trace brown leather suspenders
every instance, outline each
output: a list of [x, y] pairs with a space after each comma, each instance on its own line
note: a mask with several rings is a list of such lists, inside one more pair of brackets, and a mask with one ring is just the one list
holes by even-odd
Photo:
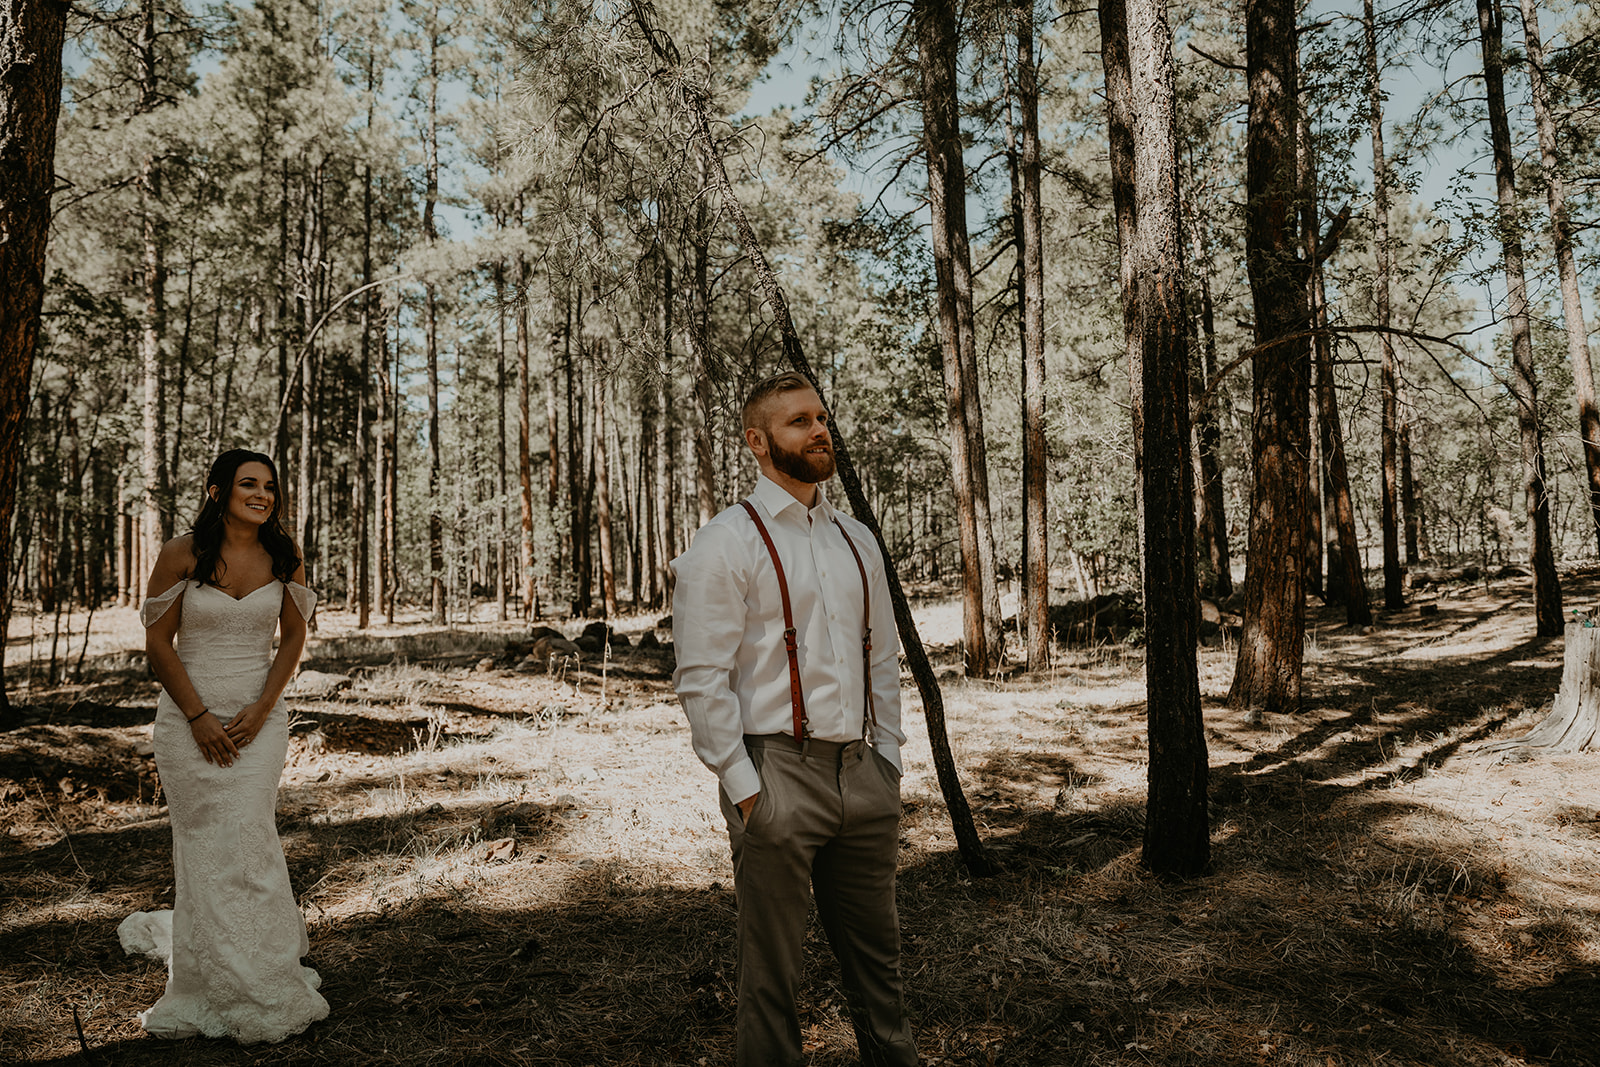
[[873, 733], [876, 726], [876, 718], [872, 691], [871, 668], [872, 634], [870, 622], [870, 591], [867, 573], [858, 550], [838, 519], [834, 518], [834, 523], [839, 529], [851, 551], [861, 577], [863, 592], [863, 650], [864, 706], [863, 738], [870, 744], [874, 741]]
[[[803, 743], [809, 734], [809, 721], [806, 715], [798, 662], [797, 635], [785, 573], [778, 552], [764, 523], [754, 506], [747, 500], [739, 501], [755, 524], [774, 566], [779, 588], [785, 627], [784, 636], [790, 675], [790, 687], [794, 735], [797, 742]], [[858, 568], [863, 587], [863, 662], [865, 695], [863, 733], [865, 739], [871, 742], [876, 721], [871, 682], [870, 584], [864, 564], [859, 552], [842, 524], [834, 517], [834, 522], [844, 537]]]
[[789, 593], [783, 568], [777, 551], [764, 523], [755, 509], [747, 500], [739, 501], [755, 523], [775, 567], [781, 598], [785, 628], [784, 635], [789, 667], [794, 736], [797, 742], [802, 742], [809, 733], [809, 725], [805, 710], [797, 654], [797, 632], [794, 623]]

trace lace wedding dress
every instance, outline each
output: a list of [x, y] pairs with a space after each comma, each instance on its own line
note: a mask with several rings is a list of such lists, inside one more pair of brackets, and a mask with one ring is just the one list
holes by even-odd
[[[174, 701], [162, 691], [154, 727], [155, 754], [173, 829], [175, 892], [173, 909], [130, 915], [117, 930], [125, 951], [153, 956], [169, 964], [165, 994], [138, 1018], [145, 1030], [160, 1037], [229, 1036], [243, 1043], [279, 1041], [329, 1014], [317, 973], [299, 962], [309, 948], [305, 923], [293, 894], [275, 820], [277, 791], [287, 752], [288, 715], [281, 701], [230, 768], [207, 763]], [[199, 696], [223, 722], [262, 693], [272, 659], [272, 640], [281, 611], [296, 610], [308, 620], [317, 597], [304, 586], [275, 581], [237, 600], [213, 586], [183, 581], [144, 603], [140, 618], [147, 628], [183, 597], [182, 620], [174, 645]]]

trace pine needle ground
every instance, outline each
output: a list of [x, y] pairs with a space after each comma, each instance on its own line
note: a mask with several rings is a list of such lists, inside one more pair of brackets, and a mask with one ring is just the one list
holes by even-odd
[[[926, 1063], [970, 1065], [1583, 1065], [1600, 1063], [1591, 1014], [1600, 994], [1600, 776], [1593, 754], [1502, 763], [1472, 747], [1534, 723], [1559, 682], [1561, 641], [1532, 639], [1524, 585], [1446, 590], [1435, 613], [1401, 612], [1367, 635], [1346, 630], [1335, 613], [1313, 612], [1305, 712], [1253, 725], [1222, 705], [1233, 662], [1230, 648], [1205, 650], [1201, 668], [1212, 769], [1213, 868], [1204, 878], [1167, 884], [1140, 871], [1146, 745], [1140, 650], [1119, 644], [1063, 651], [1053, 670], [985, 684], [957, 678], [949, 601], [924, 606], [924, 635], [939, 649], [953, 746], [976, 819], [1007, 873], [972, 880], [956, 857], [910, 682], [900, 893], [908, 993]], [[25, 691], [29, 721], [0, 735], [0, 1062], [122, 1064], [723, 1064], [731, 1062], [734, 952], [731, 871], [712, 778], [694, 758], [667, 680], [668, 657], [639, 649], [531, 675], [513, 670], [521, 628], [484, 620], [441, 631], [415, 619], [362, 635], [338, 612], [324, 613], [308, 667], [351, 674], [352, 684], [320, 699], [298, 700], [278, 820], [333, 1015], [279, 1046], [149, 1039], [132, 1018], [161, 994], [162, 967], [121, 953], [114, 928], [129, 911], [171, 905], [170, 838], [147, 745], [154, 686], [143, 674], [131, 611], [97, 616], [80, 682]], [[853, 1040], [825, 941], [813, 927], [801, 1019], [814, 1064], [854, 1063]]]

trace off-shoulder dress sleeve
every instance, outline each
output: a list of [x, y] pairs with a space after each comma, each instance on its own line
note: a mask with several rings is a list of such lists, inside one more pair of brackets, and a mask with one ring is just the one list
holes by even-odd
[[148, 628], [161, 618], [172, 606], [191, 583], [190, 579], [184, 579], [177, 582], [159, 595], [145, 599], [140, 610], [141, 626]]
[[317, 594], [306, 586], [293, 582], [287, 582], [285, 588], [299, 613], [303, 619], [309, 622], [314, 611], [318, 598]]

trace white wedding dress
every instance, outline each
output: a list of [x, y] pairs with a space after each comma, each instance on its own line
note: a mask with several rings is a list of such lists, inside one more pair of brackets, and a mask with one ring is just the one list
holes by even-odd
[[[309, 948], [305, 923], [293, 894], [275, 823], [276, 796], [287, 752], [288, 716], [282, 700], [269, 714], [262, 729], [229, 768], [206, 762], [176, 704], [162, 691], [153, 728], [155, 755], [173, 829], [175, 889], [173, 910], [131, 914], [117, 929], [125, 951], [148, 954], [169, 964], [165, 994], [138, 1018], [144, 1029], [160, 1037], [231, 1037], [242, 1043], [273, 1042], [300, 1032], [329, 1013], [317, 973], [300, 962]], [[309, 588], [275, 581], [237, 600], [215, 587], [184, 580], [143, 604], [141, 620], [147, 628], [183, 597], [182, 620], [174, 646], [201, 700], [223, 722], [262, 694], [273, 657], [272, 640], [281, 611], [296, 610], [309, 620], [316, 598]]]

